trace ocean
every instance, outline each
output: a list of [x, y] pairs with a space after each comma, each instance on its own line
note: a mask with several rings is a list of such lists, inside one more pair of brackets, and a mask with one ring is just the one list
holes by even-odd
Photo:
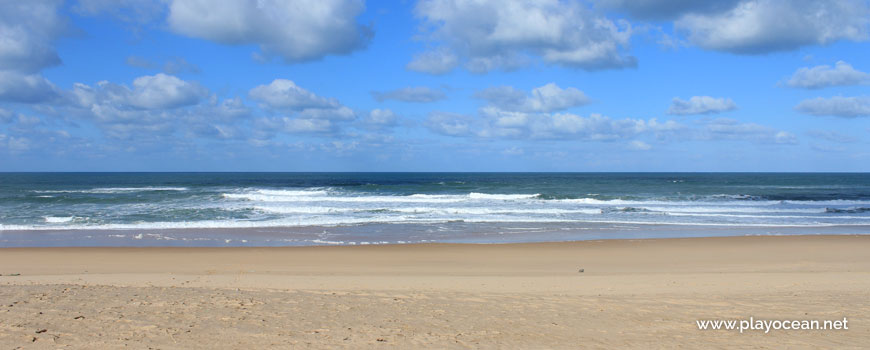
[[1, 173], [0, 178], [0, 246], [231, 246], [348, 245], [441, 242], [488, 243], [559, 241], [620, 238], [646, 238], [745, 235], [818, 234], [870, 234], [870, 173], [377, 173]]

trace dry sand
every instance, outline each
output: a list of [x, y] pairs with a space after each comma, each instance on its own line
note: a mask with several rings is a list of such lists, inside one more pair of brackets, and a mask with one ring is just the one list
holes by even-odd
[[[262, 348], [524, 348], [633, 348], [644, 349], [667, 348], [813, 348], [870, 349], [870, 236], [787, 236], [595, 241], [560, 243], [485, 245], [436, 244], [381, 246], [271, 248], [0, 248], [0, 348], [159, 348], [163, 349]], [[849, 330], [750, 331], [698, 330], [695, 320], [749, 318], [764, 319], [848, 319]]]

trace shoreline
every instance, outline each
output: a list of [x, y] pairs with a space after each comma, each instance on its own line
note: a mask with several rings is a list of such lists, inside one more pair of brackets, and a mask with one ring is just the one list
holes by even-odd
[[[870, 316], [861, 310], [870, 309], [870, 235], [809, 235], [606, 240], [570, 242], [504, 244], [426, 244], [284, 247], [184, 247], [0, 248], [0, 298], [10, 304], [0, 307], [0, 346], [100, 347], [223, 348], [258, 347], [331, 348], [335, 347], [434, 348], [576, 348], [578, 344], [611, 348], [679, 347], [702, 342], [716, 346], [865, 348], [870, 345]], [[849, 319], [850, 330], [753, 332], [698, 330], [694, 322], [703, 319], [749, 319]]]
[[663, 239], [762, 236], [809, 236], [820, 235], [845, 236], [870, 234], [870, 225], [794, 226], [717, 226], [661, 224], [630, 224], [622, 225], [595, 223], [584, 223], [578, 227], [557, 223], [533, 223], [449, 223], [434, 234], [429, 225], [388, 223], [345, 226], [323, 226], [232, 228], [98, 229], [0, 230], [0, 248], [51, 247], [291, 247], [314, 246], [351, 246], [434, 243], [455, 244], [510, 244], [635, 239]]

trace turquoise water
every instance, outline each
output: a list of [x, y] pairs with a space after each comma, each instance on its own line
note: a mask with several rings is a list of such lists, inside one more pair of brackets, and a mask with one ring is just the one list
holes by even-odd
[[535, 241], [635, 237], [682, 236], [714, 235], [738, 232], [745, 234], [830, 233], [870, 233], [870, 174], [638, 173], [15, 173], [0, 174], [0, 245], [174, 245], [222, 245], [362, 244], [366, 243]]

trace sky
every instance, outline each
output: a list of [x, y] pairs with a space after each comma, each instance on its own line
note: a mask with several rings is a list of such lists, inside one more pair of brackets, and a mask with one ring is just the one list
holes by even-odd
[[357, 0], [126, 0], [30, 1], [0, 0], [0, 171], [806, 171], [819, 172], [870, 172], [870, 0], [734, 0], [712, 1], [668, 0], [531, 1], [475, 0], [367, 1]]

